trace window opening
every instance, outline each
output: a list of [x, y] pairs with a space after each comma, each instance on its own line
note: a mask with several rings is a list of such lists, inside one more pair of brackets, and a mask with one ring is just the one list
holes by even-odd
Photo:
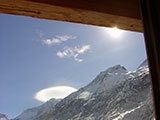
[[47, 120], [51, 119], [56, 120], [61, 120], [66, 119], [68, 120], [85, 119], [98, 120], [96, 119], [122, 120], [129, 119], [150, 120], [154, 119], [154, 114], [152, 98], [152, 93], [148, 65], [146, 57], [143, 34], [139, 33], [120, 30], [115, 26], [114, 28], [108, 28], [93, 26], [63, 22], [46, 20], [19, 16], [13, 16], [1, 14], [0, 16], [1, 22], [0, 35], [1, 39], [0, 44], [0, 52], [1, 56], [0, 63], [1, 68], [0, 71], [0, 93], [1, 97], [0, 102], [0, 118], [8, 120], [7, 119], [11, 118], [14, 120]]

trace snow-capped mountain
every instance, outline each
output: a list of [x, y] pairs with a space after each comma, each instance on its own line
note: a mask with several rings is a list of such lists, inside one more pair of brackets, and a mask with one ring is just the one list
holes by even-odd
[[4, 114], [1, 114], [0, 112], [0, 120], [10, 120], [8, 116]]
[[[48, 106], [48, 108], [41, 113], [35, 115], [33, 119], [27, 119], [30, 120], [150, 120], [154, 119], [154, 113], [152, 100], [151, 87], [149, 76], [148, 66], [147, 61], [143, 63], [145, 64], [141, 64], [135, 71], [131, 72], [127, 71], [125, 67], [118, 65], [111, 67], [105, 71], [100, 73], [91, 83], [75, 92], [63, 99], [52, 107]], [[13, 119], [16, 120], [25, 120], [24, 111], [19, 119]], [[48, 112], [43, 112], [46, 111]]]
[[138, 68], [142, 67], [146, 67], [147, 66], [148, 68], [148, 63], [147, 59], [145, 60], [144, 61]]
[[37, 107], [36, 107], [29, 109], [26, 110], [15, 118], [11, 120], [33, 120], [38, 117], [44, 114], [49, 112], [50, 110], [54, 109], [55, 104], [56, 104], [61, 100], [57, 100], [53, 98], [51, 99], [45, 103]]

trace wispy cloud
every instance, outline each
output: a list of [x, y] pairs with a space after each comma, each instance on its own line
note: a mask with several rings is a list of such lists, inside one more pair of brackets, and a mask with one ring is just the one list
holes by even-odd
[[80, 47], [73, 47], [75, 48], [67, 47], [63, 48], [63, 51], [59, 51], [57, 52], [57, 56], [59, 56], [61, 58], [72, 58], [70, 57], [74, 58], [74, 60], [78, 62], [82, 62], [84, 60], [77, 57], [79, 56], [79, 55], [84, 53], [90, 49], [92, 47], [89, 45], [83, 45], [83, 46], [79, 48]]
[[76, 39], [76, 36], [62, 35], [64, 36], [57, 36], [53, 38], [49, 39], [43, 40], [43, 43], [49, 46], [56, 45], [69, 40], [70, 39]]

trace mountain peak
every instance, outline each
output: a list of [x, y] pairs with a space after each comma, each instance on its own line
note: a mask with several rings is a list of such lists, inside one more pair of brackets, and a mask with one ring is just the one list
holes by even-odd
[[58, 100], [53, 98], [49, 100], [43, 104], [39, 106], [32, 108], [26, 110], [15, 118], [12, 120], [33, 120], [36, 118], [34, 117], [38, 117], [48, 112], [52, 109], [53, 109], [56, 104], [61, 100], [59, 98]]
[[[72, 120], [79, 120], [83, 119], [88, 120], [88, 119], [93, 120], [100, 120], [98, 119], [111, 120], [125, 119], [129, 120], [134, 118], [134, 120], [140, 119], [143, 120], [151, 120], [145, 118], [154, 118], [153, 107], [149, 107], [153, 105], [151, 99], [151, 89], [149, 77], [149, 74], [146, 67], [142, 67], [132, 72], [128, 72], [126, 68], [120, 65], [115, 65], [102, 72], [90, 83], [86, 86], [82, 88], [70, 95], [58, 102], [54, 103], [55, 99], [52, 99], [40, 106], [27, 111], [26, 111], [14, 119], [15, 120]], [[146, 60], [142, 64], [142, 66], [146, 64]]]
[[0, 113], [0, 120], [10, 120], [8, 116], [5, 114]]
[[113, 66], [102, 72], [88, 85], [86, 86], [87, 90], [88, 91], [92, 93], [96, 92], [97, 91], [101, 92], [107, 89], [108, 90], [109, 90], [115, 86], [123, 82], [127, 79], [132, 77], [132, 75], [128, 73], [127, 69], [124, 67], [120, 65], [116, 65], [114, 66]]
[[126, 68], [124, 66], [118, 65], [114, 65], [116, 66], [113, 66], [107, 69], [105, 72], [112, 73], [124, 73], [128, 72]]
[[148, 66], [148, 60], [146, 58], [140, 65], [138, 68]]

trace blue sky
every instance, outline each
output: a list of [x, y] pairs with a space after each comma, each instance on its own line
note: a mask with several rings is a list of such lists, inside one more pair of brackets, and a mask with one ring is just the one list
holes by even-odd
[[[106, 70], [108, 67], [119, 64], [124, 66], [130, 71], [135, 70], [138, 66], [146, 57], [143, 34], [140, 33], [123, 31], [119, 37], [112, 37], [107, 28], [64, 22], [50, 20], [38, 19], [28, 17], [0, 14], [0, 83], [0, 113], [8, 114], [11, 118], [14, 117], [26, 109], [32, 107], [42, 104], [42, 103], [34, 98], [35, 94], [40, 90], [54, 86], [68, 86], [72, 87], [76, 89], [80, 88], [92, 81], [100, 72]], [[118, 33], [113, 33], [117, 36]]]

